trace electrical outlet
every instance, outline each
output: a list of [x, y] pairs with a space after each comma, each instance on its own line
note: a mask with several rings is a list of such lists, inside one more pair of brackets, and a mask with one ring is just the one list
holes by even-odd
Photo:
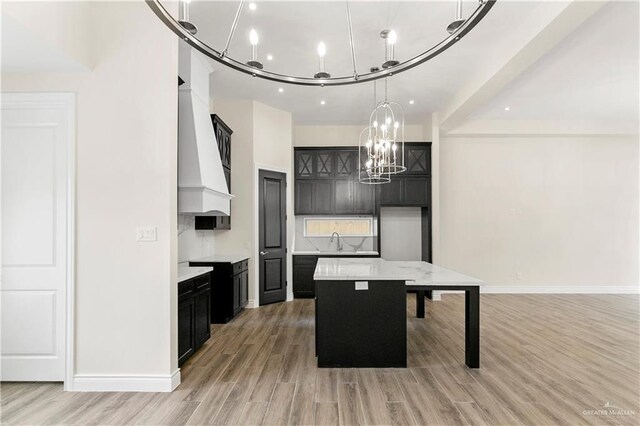
[[136, 230], [136, 242], [153, 242], [157, 241], [157, 227], [138, 227]]
[[523, 279], [523, 275], [522, 272], [518, 272], [516, 273], [516, 277], [518, 280], [522, 280]]

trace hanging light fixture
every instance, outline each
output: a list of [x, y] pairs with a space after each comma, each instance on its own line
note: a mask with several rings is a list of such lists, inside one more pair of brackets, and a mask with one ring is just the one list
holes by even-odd
[[[467, 19], [462, 19], [462, 0], [458, 0], [456, 19], [448, 28], [456, 37], [448, 36], [423, 49], [420, 53], [399, 61], [394, 58], [397, 35], [390, 30], [384, 37], [386, 42], [386, 53], [384, 66], [374, 72], [360, 74], [356, 61], [356, 46], [354, 38], [349, 0], [345, 0], [352, 68], [350, 74], [320, 78], [310, 74], [302, 76], [290, 73], [264, 70], [262, 65], [256, 58], [254, 44], [252, 60], [246, 63], [229, 55], [229, 48], [242, 11], [248, 9], [244, 7], [245, 0], [240, 0], [224, 47], [221, 51], [194, 35], [197, 30], [188, 19], [188, 0], [181, 0], [180, 16], [177, 20], [163, 5], [163, 3], [171, 4], [170, 0], [144, 0], [167, 27], [195, 49], [214, 60], [237, 71], [261, 78], [286, 84], [313, 86], [336, 86], [362, 83], [398, 74], [431, 60], [456, 44], [461, 38], [466, 36], [486, 15], [494, 5], [497, 0], [478, 0], [476, 8], [468, 14]], [[320, 73], [327, 71], [322, 68], [324, 64], [322, 61]], [[404, 33], [409, 33], [410, 29], [406, 29]]]
[[194, 35], [196, 34], [198, 30], [195, 24], [189, 21], [189, 5], [191, 0], [180, 0], [179, 16], [178, 23], [186, 30], [191, 34]]
[[452, 22], [447, 26], [447, 31], [449, 34], [453, 34], [455, 32], [463, 25], [465, 21], [466, 20], [462, 18], [462, 0], [457, 0], [456, 13], [455, 20]]
[[388, 82], [385, 78], [385, 93], [383, 101], [377, 103], [377, 86], [374, 81], [374, 109], [370, 115], [369, 124], [360, 134], [359, 143], [359, 156], [361, 167], [359, 177], [360, 182], [366, 184], [378, 184], [390, 182], [390, 175], [405, 172], [404, 159], [404, 113], [401, 105], [388, 100]]
[[259, 41], [258, 35], [255, 29], [251, 29], [249, 34], [249, 38], [252, 49], [252, 59], [246, 63], [251, 67], [259, 69], [263, 69], [263, 64], [257, 60], [257, 45]]
[[325, 43], [321, 41], [318, 46], [317, 50], [319, 57], [319, 71], [315, 74], [313, 78], [320, 79], [330, 78], [331, 76], [325, 69], [325, 63], [326, 47]]
[[380, 34], [381, 38], [385, 39], [385, 61], [382, 65], [382, 68], [385, 69], [398, 65], [399, 61], [395, 60], [394, 55], [395, 45], [397, 41], [397, 35], [395, 31], [391, 30], [383, 30]]

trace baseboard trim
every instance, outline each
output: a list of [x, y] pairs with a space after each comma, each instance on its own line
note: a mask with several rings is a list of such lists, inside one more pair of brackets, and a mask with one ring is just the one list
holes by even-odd
[[171, 392], [182, 382], [179, 368], [172, 375], [74, 375], [73, 391], [86, 392]]
[[[486, 285], [481, 287], [481, 293], [486, 294], [640, 294], [640, 285], [636, 286], [598, 285], [593, 286], [585, 285]], [[441, 294], [448, 293], [463, 293], [463, 291], [434, 291], [434, 300], [440, 300]]]
[[257, 308], [258, 306], [255, 300], [256, 299], [248, 299], [247, 304], [245, 307], [249, 309]]

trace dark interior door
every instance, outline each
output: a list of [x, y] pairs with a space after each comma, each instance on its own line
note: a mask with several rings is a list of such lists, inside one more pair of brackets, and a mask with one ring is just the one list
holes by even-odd
[[259, 301], [260, 305], [284, 301], [286, 296], [286, 174], [264, 170], [259, 170]]

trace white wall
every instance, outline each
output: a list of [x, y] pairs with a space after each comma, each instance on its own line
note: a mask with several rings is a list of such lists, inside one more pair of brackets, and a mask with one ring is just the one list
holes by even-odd
[[[294, 128], [294, 146], [358, 146], [360, 134], [366, 123], [361, 126], [335, 125], [296, 125]], [[425, 134], [423, 130], [423, 125], [405, 125], [405, 141], [410, 142], [429, 141], [430, 133]]]
[[[176, 232], [177, 188], [177, 38], [167, 30], [143, 2], [103, 2], [90, 5], [90, 32], [83, 36], [92, 38], [94, 51], [98, 57], [92, 72], [71, 74], [2, 74], [2, 91], [50, 91], [73, 92], [77, 94], [76, 309], [76, 325], [75, 374], [84, 379], [83, 388], [103, 389], [107, 386], [102, 375], [116, 379], [111, 385], [138, 389], [150, 383], [148, 376], [153, 376], [165, 385], [177, 366], [176, 314], [177, 245]], [[136, 243], [135, 232], [137, 226], [157, 226], [158, 242]]]
[[440, 204], [440, 252], [437, 257], [442, 265], [485, 280], [491, 285], [560, 286], [621, 286], [638, 287], [639, 146], [637, 136], [562, 136], [544, 135], [514, 136], [491, 136], [443, 137], [440, 142]]
[[[235, 196], [231, 204], [231, 230], [214, 231], [214, 252], [221, 254], [247, 253], [250, 257], [249, 270], [249, 307], [257, 306], [257, 272], [255, 258], [257, 251], [257, 227], [255, 171], [257, 165], [276, 170], [290, 172], [293, 159], [292, 146], [292, 117], [290, 113], [253, 101], [230, 99], [212, 99], [212, 112], [217, 114], [233, 129], [232, 142], [232, 160], [231, 193]], [[294, 234], [292, 182], [287, 186], [287, 243], [290, 254]], [[292, 290], [291, 267], [291, 259], [289, 254], [287, 273], [290, 294]], [[215, 74], [211, 87], [215, 93]]]

